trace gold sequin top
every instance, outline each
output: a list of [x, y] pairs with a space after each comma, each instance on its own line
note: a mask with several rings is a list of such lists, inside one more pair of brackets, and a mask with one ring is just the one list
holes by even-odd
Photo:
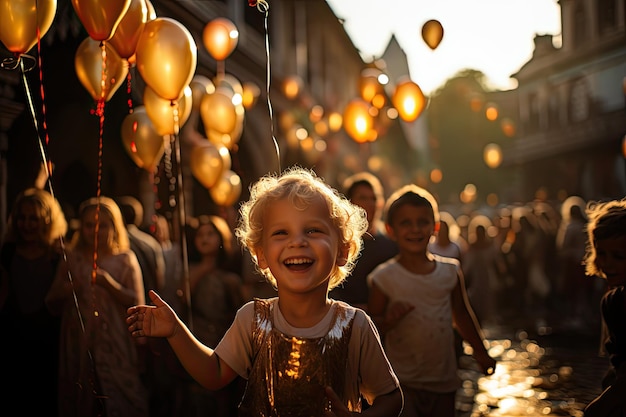
[[331, 386], [352, 411], [360, 411], [359, 392], [348, 393], [344, 392], [348, 349], [354, 317], [354, 310], [349, 310], [338, 304], [330, 327], [325, 337], [312, 339], [291, 337], [282, 333], [274, 328], [271, 302], [267, 300], [255, 300], [255, 319], [253, 325], [253, 346], [255, 354], [247, 386], [239, 410], [239, 417], [320, 417], [330, 406], [324, 392], [324, 386]]

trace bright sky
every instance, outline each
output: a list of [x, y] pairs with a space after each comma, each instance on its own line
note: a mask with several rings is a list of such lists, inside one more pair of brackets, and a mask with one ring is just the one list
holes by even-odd
[[[560, 36], [561, 30], [560, 6], [556, 0], [331, 0], [326, 0], [337, 16], [345, 21], [344, 26], [348, 34], [366, 62], [381, 57], [393, 33], [407, 56], [411, 79], [419, 85], [426, 95], [434, 91], [460, 70], [468, 68], [482, 71], [487, 77], [489, 87], [505, 90], [516, 88], [516, 81], [509, 76], [516, 72], [532, 57], [535, 35], [550, 34]], [[443, 39], [435, 50], [431, 50], [423, 41], [421, 31], [423, 24], [430, 19], [436, 19], [442, 24], [444, 31]]]

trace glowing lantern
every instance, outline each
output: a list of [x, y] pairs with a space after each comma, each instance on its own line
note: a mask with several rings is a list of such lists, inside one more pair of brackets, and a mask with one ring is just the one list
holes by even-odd
[[489, 168], [497, 168], [501, 164], [502, 160], [502, 152], [500, 146], [494, 143], [490, 143], [484, 148], [483, 153], [483, 157], [484, 161]]
[[216, 18], [205, 25], [203, 32], [203, 42], [206, 49], [215, 60], [222, 61], [226, 59], [234, 50], [237, 45], [239, 34], [237, 29], [233, 22], [225, 18]]
[[487, 119], [491, 121], [495, 121], [498, 117], [499, 113], [497, 105], [494, 103], [489, 103], [486, 105], [485, 114]]
[[251, 109], [255, 105], [258, 98], [260, 94], [260, 88], [255, 84], [251, 82], [244, 82], [242, 86], [243, 92], [242, 103], [245, 109]]
[[359, 80], [359, 91], [362, 99], [369, 103], [377, 95], [383, 93], [383, 88], [378, 78], [383, 74], [379, 69], [375, 68], [365, 68], [361, 73]]
[[426, 103], [426, 99], [420, 87], [409, 79], [402, 81], [397, 85], [392, 97], [392, 103], [397, 110], [401, 119], [407, 122], [411, 122], [417, 119], [424, 109]]
[[291, 76], [286, 78], [283, 82], [283, 92], [288, 99], [295, 99], [299, 93], [303, 83], [301, 78], [297, 76]]
[[429, 20], [423, 25], [422, 30], [422, 37], [426, 44], [433, 50], [437, 48], [441, 41], [443, 37], [444, 31], [442, 26], [440, 22], [436, 20]]
[[363, 143], [372, 140], [372, 137], [376, 138], [376, 133], [373, 129], [373, 120], [369, 112], [369, 105], [364, 101], [360, 99], [353, 99], [346, 107], [344, 111], [343, 122], [343, 126], [347, 133], [358, 143]]

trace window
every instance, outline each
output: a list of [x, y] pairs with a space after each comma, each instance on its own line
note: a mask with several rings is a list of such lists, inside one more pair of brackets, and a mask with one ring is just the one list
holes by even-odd
[[587, 85], [584, 80], [579, 80], [573, 85], [570, 96], [570, 120], [573, 122], [579, 122], [587, 119], [589, 112], [589, 102]]

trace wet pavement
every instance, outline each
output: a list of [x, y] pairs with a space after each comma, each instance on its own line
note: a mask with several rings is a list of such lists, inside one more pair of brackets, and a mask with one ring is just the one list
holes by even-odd
[[598, 326], [576, 327], [565, 325], [554, 328], [545, 325], [527, 328], [523, 326], [484, 326], [485, 335], [490, 345], [490, 353], [498, 362], [495, 373], [488, 377], [481, 374], [472, 358], [465, 355], [459, 358], [460, 374], [463, 384], [457, 395], [457, 417], [516, 416], [583, 416], [584, 407], [601, 392], [601, 380], [608, 366], [608, 359], [598, 355], [600, 335]]

